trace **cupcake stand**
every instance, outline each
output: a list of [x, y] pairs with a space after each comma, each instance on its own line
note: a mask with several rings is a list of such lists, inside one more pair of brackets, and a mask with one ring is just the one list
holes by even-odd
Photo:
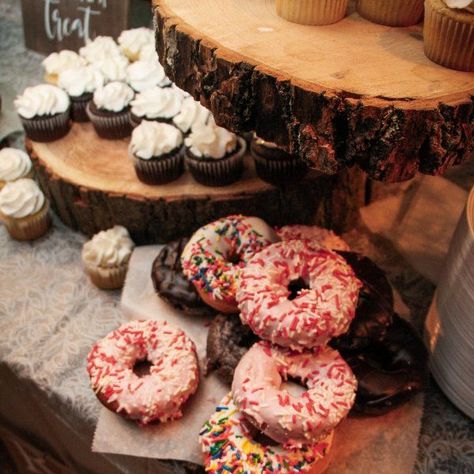
[[[137, 243], [164, 242], [188, 233], [214, 218], [235, 212], [259, 215], [275, 225], [286, 223], [316, 223], [340, 232], [359, 227], [344, 236], [355, 250], [363, 251], [385, 268], [420, 328], [433, 292], [433, 284], [416, 272], [392, 246], [375, 242], [363, 225], [390, 238], [395, 222], [402, 233], [405, 214], [415, 213], [419, 189], [429, 178], [414, 179], [395, 207], [391, 199], [374, 203], [362, 212], [363, 223], [357, 211], [374, 197], [403, 185], [392, 184], [413, 178], [417, 173], [440, 174], [473, 155], [472, 120], [474, 85], [472, 74], [455, 72], [436, 65], [423, 56], [421, 27], [394, 29], [369, 23], [354, 13], [333, 26], [313, 28], [288, 23], [275, 16], [273, 0], [154, 0], [157, 29], [157, 48], [168, 76], [212, 111], [218, 123], [239, 133], [253, 131], [306, 159], [313, 169], [301, 182], [279, 189], [258, 179], [248, 156], [243, 178], [232, 186], [210, 189], [196, 184], [187, 173], [170, 185], [155, 187], [138, 182], [127, 154], [128, 140], [108, 141], [97, 138], [90, 124], [75, 124], [65, 139], [45, 144], [27, 141], [26, 146], [34, 162], [38, 178], [57, 215], [68, 226], [89, 235], [118, 223], [128, 227]], [[0, 233], [0, 275], [5, 275], [2, 300], [16, 320], [3, 322], [5, 361], [0, 372], [10, 395], [1, 414], [12, 426], [44, 438], [57, 457], [71, 467], [85, 466], [92, 472], [196, 472], [198, 467], [175, 461], [162, 461], [90, 452], [90, 441], [98, 419], [98, 408], [88, 386], [83, 362], [92, 342], [122, 322], [118, 294], [105, 294], [90, 286], [79, 265], [83, 237], [57, 223], [50, 236], [28, 247], [20, 247]], [[433, 468], [461, 469], [469, 464], [469, 437], [473, 434], [468, 421], [453, 410], [432, 386], [427, 391], [423, 420], [421, 397], [385, 417], [367, 421], [367, 430], [354, 431], [354, 437], [366, 435], [377, 422], [383, 434], [377, 442], [396, 447], [394, 432], [384, 427], [400, 424], [413, 438], [405, 441], [412, 453], [400, 450], [416, 464], [416, 472], [436, 472]], [[34, 427], [14, 410], [18, 402], [38, 408]], [[345, 451], [348, 460], [363, 465], [363, 453]], [[341, 462], [330, 472], [354, 472]], [[436, 197], [453, 189], [434, 186]], [[142, 296], [129, 285], [123, 295]], [[34, 323], [35, 332], [22, 331], [22, 327]], [[28, 295], [18, 296], [17, 288], [28, 288]], [[340, 454], [352, 441], [344, 438]], [[389, 229], [376, 226], [390, 220]], [[357, 426], [354, 417], [347, 424]], [[135, 281], [141, 284], [144, 272]]]

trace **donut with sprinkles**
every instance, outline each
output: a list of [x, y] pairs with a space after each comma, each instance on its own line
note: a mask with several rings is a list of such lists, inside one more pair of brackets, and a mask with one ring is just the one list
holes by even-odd
[[332, 338], [346, 332], [355, 314], [361, 282], [357, 279], [353, 270], [341, 256], [330, 250], [316, 246], [308, 241], [293, 240], [269, 245], [251, 258], [241, 272], [239, 284], [236, 296], [242, 322], [247, 325], [261, 338], [282, 346], [298, 350], [325, 345]]
[[323, 472], [329, 458], [328, 453], [332, 443], [333, 433], [318, 442], [301, 447], [265, 446], [255, 439], [255, 431], [235, 405], [229, 393], [216, 408], [215, 412], [204, 425], [199, 435], [201, 445], [205, 458], [204, 462], [206, 472], [216, 474], [232, 473], [237, 474], [268, 474], [309, 473], [314, 474]]
[[184, 249], [181, 258], [182, 265], [184, 274], [195, 286], [202, 299], [210, 306], [224, 313], [236, 313], [238, 309], [235, 297], [240, 272], [250, 257], [269, 244], [278, 240], [274, 230], [261, 219], [254, 217], [247, 217], [239, 215], [235, 215], [219, 219], [197, 230]]
[[316, 226], [292, 225], [288, 225], [275, 229], [277, 234], [282, 241], [295, 240], [309, 240], [318, 245], [332, 250], [345, 251], [349, 251], [350, 247], [341, 237], [331, 230], [330, 230]]
[[[135, 320], [124, 324], [94, 344], [87, 358], [87, 370], [91, 381], [91, 385], [99, 400], [109, 409], [144, 425], [156, 421], [164, 422], [182, 417], [181, 407], [197, 389], [199, 378], [197, 357], [194, 343], [183, 331], [172, 326], [165, 322]], [[137, 362], [149, 361], [149, 373], [140, 377], [134, 370]]]
[[[254, 345], [240, 361], [235, 371], [232, 387], [233, 400], [238, 408], [259, 430], [272, 439], [287, 446], [313, 443], [328, 435], [349, 412], [354, 402], [357, 384], [356, 379], [348, 365], [338, 352], [328, 347], [320, 347], [316, 351], [296, 352], [269, 344], [263, 341]], [[308, 388], [298, 396], [291, 393], [281, 385], [289, 376], [298, 380]]]

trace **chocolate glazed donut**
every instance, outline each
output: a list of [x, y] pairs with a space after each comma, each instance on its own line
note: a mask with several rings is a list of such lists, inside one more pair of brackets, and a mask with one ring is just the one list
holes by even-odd
[[206, 316], [216, 314], [216, 311], [205, 304], [196, 291], [194, 285], [187, 280], [182, 271], [180, 259], [182, 251], [189, 240], [188, 238], [182, 238], [163, 246], [159, 252], [153, 263], [151, 275], [155, 290], [159, 296], [171, 304], [171, 305], [189, 315]]
[[411, 325], [393, 312], [394, 299], [392, 289], [383, 271], [369, 258], [350, 252], [338, 252], [352, 267], [357, 276], [363, 283], [360, 293], [356, 315], [347, 333], [331, 341], [331, 346], [339, 350], [352, 369], [358, 380], [358, 387], [355, 404], [353, 410], [372, 415], [382, 414], [405, 402], [424, 387], [427, 373], [427, 353], [423, 343]]

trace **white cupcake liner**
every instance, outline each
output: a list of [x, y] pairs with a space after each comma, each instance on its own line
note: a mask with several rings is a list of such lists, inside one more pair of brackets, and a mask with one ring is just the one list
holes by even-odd
[[310, 25], [326, 25], [334, 23], [341, 20], [345, 16], [347, 8], [348, 0], [276, 0], [276, 8], [277, 14], [286, 20], [294, 23]]
[[93, 283], [100, 289], [108, 290], [119, 289], [123, 287], [128, 269], [128, 262], [117, 267], [109, 268], [104, 268], [85, 264], [85, 270]]
[[420, 22], [423, 16], [424, 4], [424, 0], [357, 0], [357, 10], [360, 15], [371, 22], [384, 25], [398, 27], [414, 25]]

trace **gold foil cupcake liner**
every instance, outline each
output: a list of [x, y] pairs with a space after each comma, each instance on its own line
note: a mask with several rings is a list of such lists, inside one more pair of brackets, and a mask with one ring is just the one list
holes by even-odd
[[424, 47], [425, 55], [431, 60], [443, 66], [457, 70], [474, 72], [474, 15], [466, 12], [451, 10], [440, 0], [427, 0], [425, 6], [425, 15], [423, 35], [424, 37]]
[[108, 290], [119, 289], [123, 287], [128, 269], [128, 262], [117, 267], [110, 268], [106, 268], [95, 266], [85, 264], [85, 270], [93, 283], [100, 289]]
[[348, 0], [276, 0], [276, 11], [279, 16], [291, 22], [308, 25], [326, 25], [334, 23], [341, 20], [345, 16], [347, 8]]
[[414, 25], [420, 22], [423, 16], [424, 5], [423, 0], [357, 0], [357, 10], [360, 15], [371, 22], [384, 25], [398, 27]]
[[0, 213], [0, 220], [4, 222], [8, 232], [13, 239], [21, 241], [31, 241], [42, 237], [49, 229], [51, 225], [51, 219], [49, 213], [49, 203], [46, 202], [42, 209], [33, 215], [20, 218], [16, 218], [9, 216]]

